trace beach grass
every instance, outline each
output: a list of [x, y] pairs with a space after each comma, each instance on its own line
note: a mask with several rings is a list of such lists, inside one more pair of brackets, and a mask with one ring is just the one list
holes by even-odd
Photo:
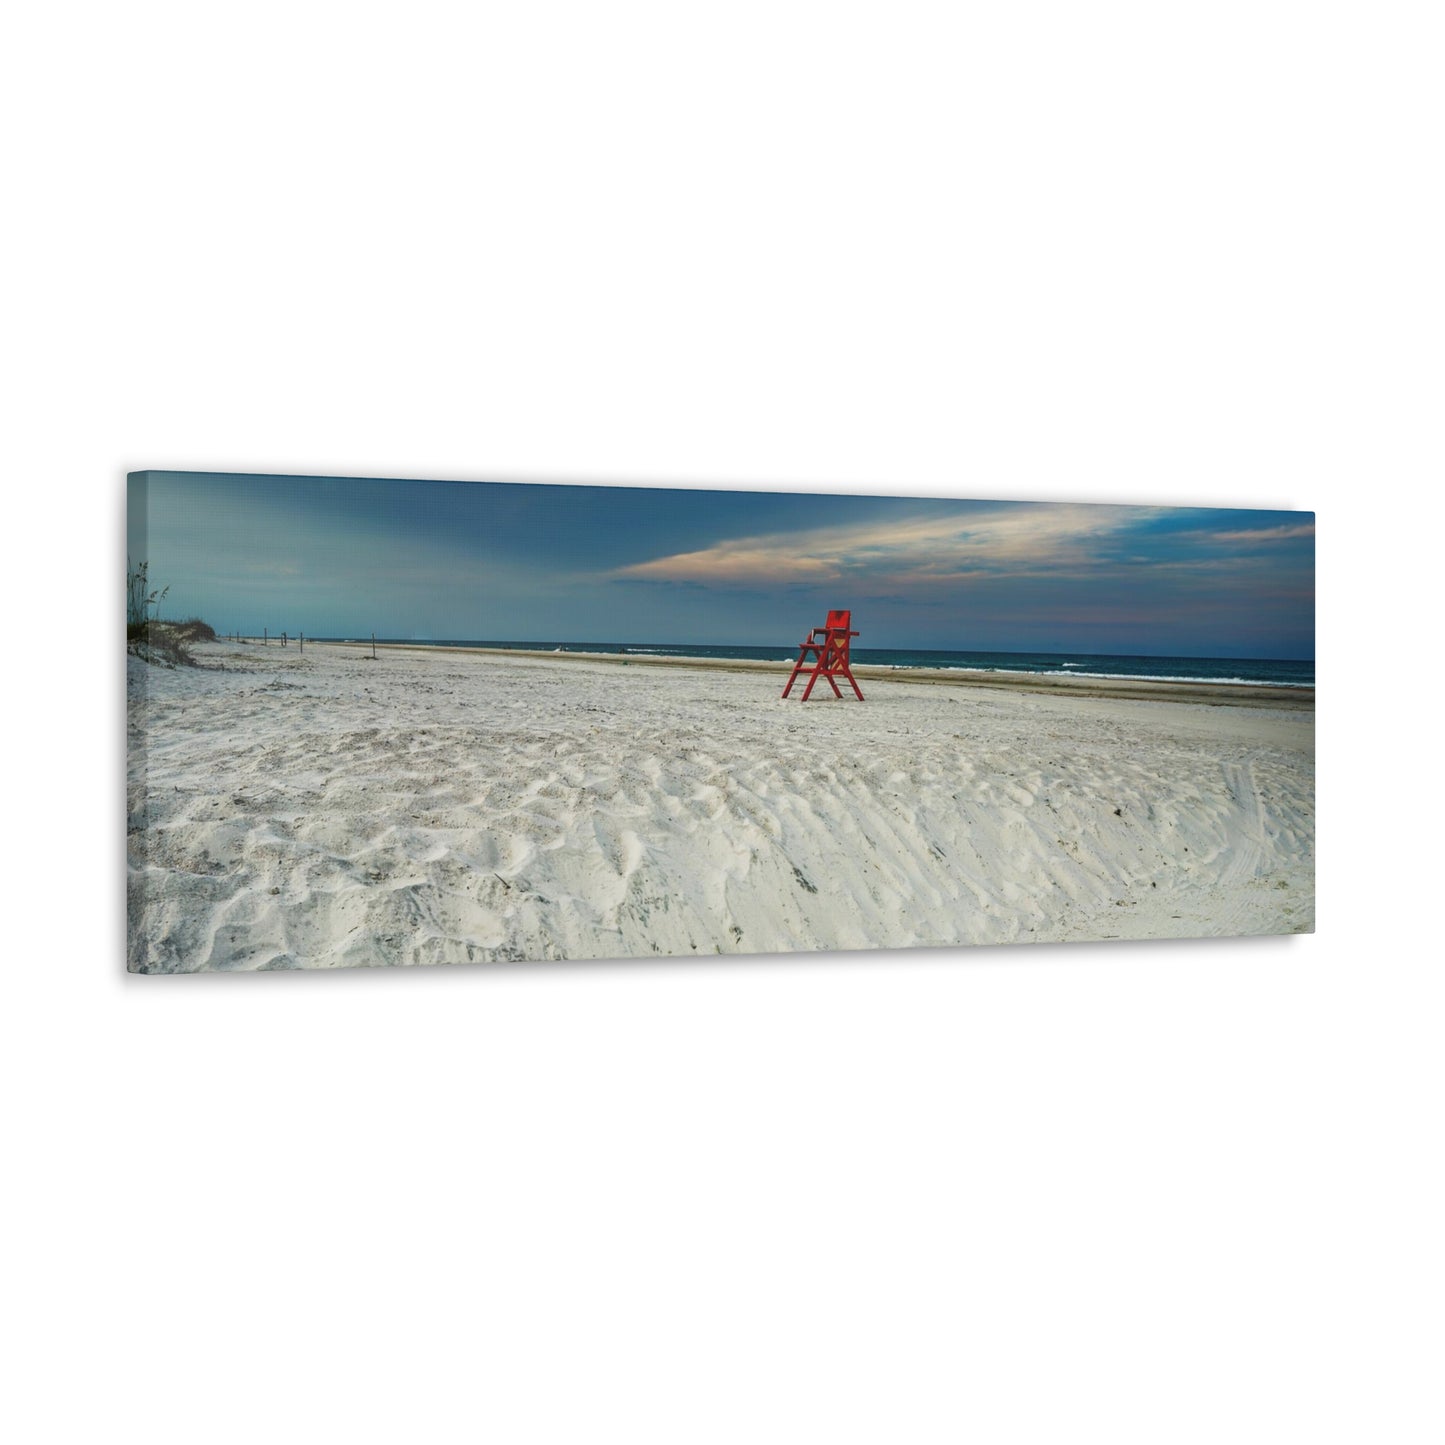
[[127, 628], [127, 646], [129, 652], [147, 662], [167, 666], [195, 666], [195, 658], [191, 649], [194, 644], [216, 642], [215, 630], [199, 618], [192, 618], [176, 622], [153, 619], [128, 622]]

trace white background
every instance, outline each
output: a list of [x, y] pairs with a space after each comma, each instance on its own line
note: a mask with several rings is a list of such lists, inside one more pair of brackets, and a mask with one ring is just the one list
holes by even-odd
[[[12, 580], [6, 680], [3, 1296], [4, 1423], [15, 1440], [185, 1440], [1439, 1440], [1441, 1427], [1439, 748], [1420, 685], [1440, 671], [1440, 51], [1427, 6], [370, 5], [27, 7], [5, 45], [7, 454]], [[914, 494], [1296, 507], [1319, 511], [1319, 934], [1294, 940], [344, 975], [129, 979], [123, 971], [122, 475], [139, 466], [885, 490]]]

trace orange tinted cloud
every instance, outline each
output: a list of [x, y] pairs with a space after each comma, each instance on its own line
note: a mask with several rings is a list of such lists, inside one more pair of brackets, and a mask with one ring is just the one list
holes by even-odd
[[798, 581], [821, 582], [864, 571], [920, 578], [945, 578], [1004, 568], [1016, 576], [1036, 568], [1054, 573], [1073, 567], [1087, 568], [1096, 558], [1093, 544], [1153, 514], [1150, 508], [1072, 504], [1031, 504], [936, 517], [851, 525], [724, 540], [702, 550], [670, 555], [620, 568], [611, 575], [621, 578], [745, 585]]

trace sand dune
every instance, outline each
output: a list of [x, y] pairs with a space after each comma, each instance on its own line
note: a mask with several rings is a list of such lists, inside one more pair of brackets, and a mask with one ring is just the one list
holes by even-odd
[[338, 644], [285, 649], [218, 643], [196, 649], [203, 668], [164, 670], [130, 659], [129, 967], [147, 972], [733, 953], [1308, 931], [1313, 925], [1313, 710], [1235, 695], [1232, 707], [978, 685], [925, 687], [887, 677], [870, 679], [867, 703], [783, 700], [770, 670], [381, 649], [377, 659]]

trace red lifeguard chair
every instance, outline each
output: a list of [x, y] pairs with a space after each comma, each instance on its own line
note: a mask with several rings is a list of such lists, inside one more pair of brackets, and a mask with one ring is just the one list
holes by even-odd
[[850, 640], [860, 634], [850, 630], [851, 612], [835, 610], [828, 613], [825, 626], [813, 628], [800, 647], [799, 656], [782, 694], [786, 699], [800, 672], [813, 660], [808, 682], [801, 701], [807, 701], [819, 677], [826, 678], [838, 699], [843, 696], [836, 682], [836, 676], [844, 676], [861, 702], [864, 698], [850, 670]]

